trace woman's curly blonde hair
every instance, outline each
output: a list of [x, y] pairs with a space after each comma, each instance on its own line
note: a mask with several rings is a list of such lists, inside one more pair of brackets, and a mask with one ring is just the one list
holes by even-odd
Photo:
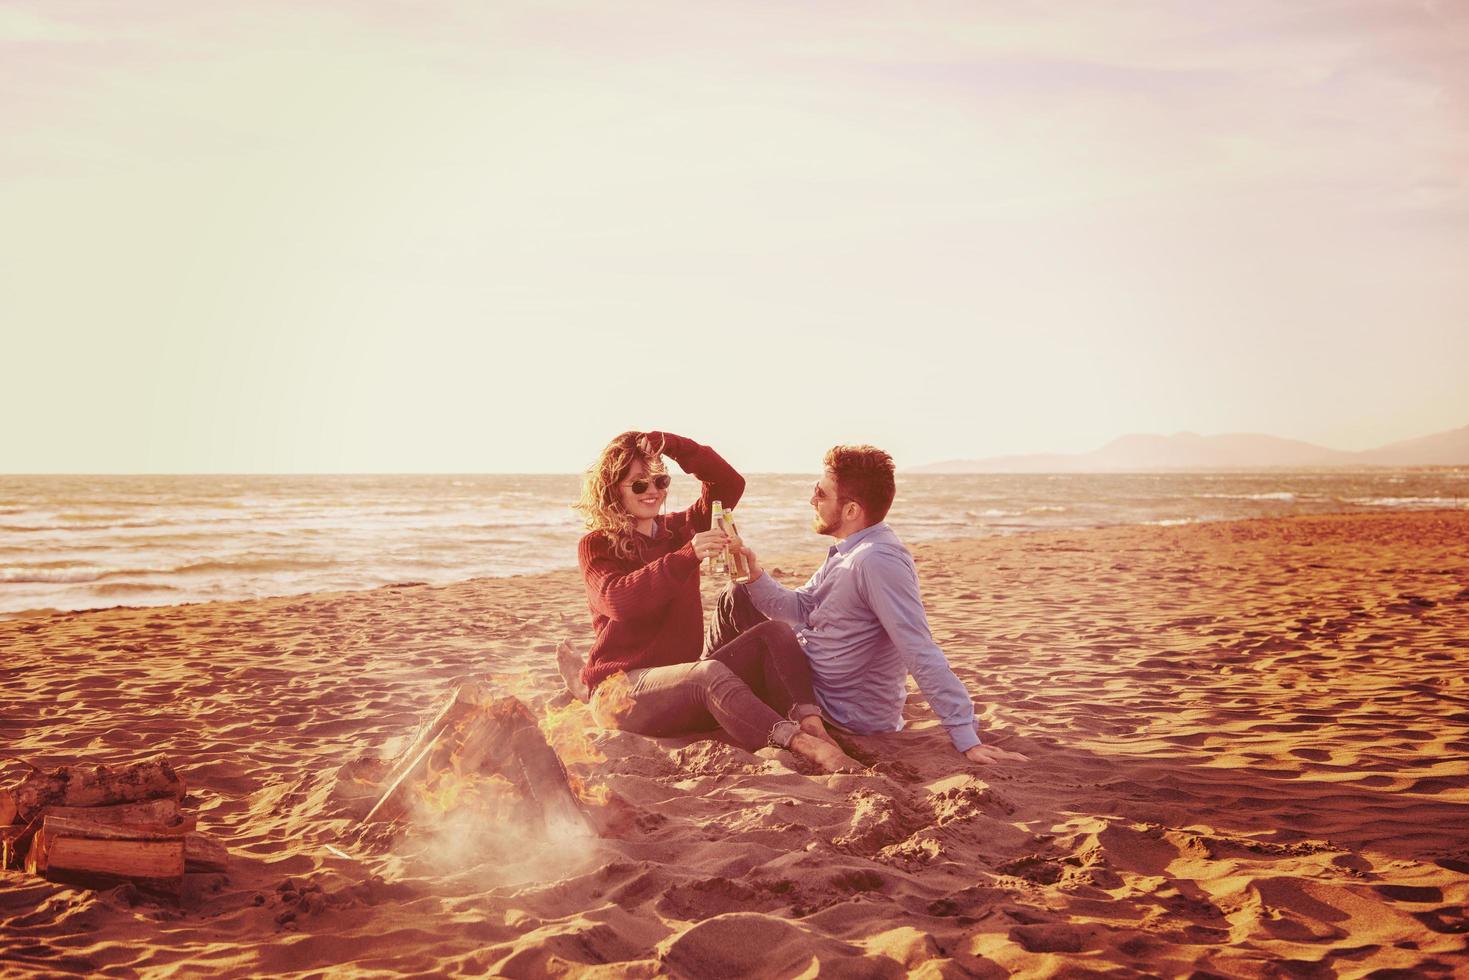
[[614, 554], [623, 559], [631, 559], [636, 553], [636, 521], [622, 504], [619, 484], [624, 480], [637, 462], [644, 462], [650, 476], [666, 472], [661, 455], [662, 445], [649, 446], [644, 433], [634, 430], [619, 434], [603, 449], [598, 458], [585, 472], [580, 499], [572, 504], [573, 509], [581, 513], [589, 530], [602, 533], [611, 543]]

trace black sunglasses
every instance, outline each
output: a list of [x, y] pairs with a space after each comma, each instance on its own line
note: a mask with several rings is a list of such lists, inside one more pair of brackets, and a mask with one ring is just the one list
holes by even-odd
[[[659, 491], [666, 490], [671, 482], [671, 476], [667, 474], [658, 474], [652, 477], [651, 485]], [[639, 479], [627, 484], [634, 494], [641, 494], [647, 491], [650, 485], [649, 481], [645, 479]]]
[[[816, 498], [822, 500], [829, 499], [830, 495], [823, 489], [818, 481], [813, 486], [813, 493]], [[853, 498], [847, 497], [837, 496], [838, 502], [851, 502]]]

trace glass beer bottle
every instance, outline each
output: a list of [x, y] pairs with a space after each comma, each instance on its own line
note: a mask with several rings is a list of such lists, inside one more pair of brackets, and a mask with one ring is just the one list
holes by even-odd
[[[750, 581], [752, 577], [748, 562], [740, 550], [728, 549], [730, 579], [737, 584], [742, 584]], [[738, 537], [734, 519], [734, 510], [732, 509], [724, 513], [724, 522], [727, 533], [732, 537]]]
[[[727, 549], [709, 557], [709, 570], [711, 574], [723, 574], [727, 572]], [[711, 508], [711, 529], [723, 530], [723, 518], [724, 514], [721, 501], [713, 500]]]

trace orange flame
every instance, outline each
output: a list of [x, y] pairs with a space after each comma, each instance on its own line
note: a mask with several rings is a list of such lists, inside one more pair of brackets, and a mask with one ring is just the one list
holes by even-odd
[[635, 700], [630, 693], [630, 683], [625, 673], [620, 670], [605, 679], [599, 684], [593, 698], [593, 713], [598, 724], [605, 728], [617, 728], [619, 720], [627, 715], [635, 704]]
[[[631, 686], [625, 672], [619, 671], [601, 681], [594, 694], [591, 705], [593, 718], [601, 728], [619, 728], [619, 721], [629, 713], [636, 702], [630, 692]], [[585, 786], [578, 781], [573, 783], [573, 789], [584, 802], [599, 806], [606, 806], [611, 801], [611, 790], [604, 784]]]
[[587, 783], [579, 776], [573, 773], [568, 773], [569, 784], [578, 799], [587, 804], [599, 807], [609, 805], [611, 798], [611, 789], [604, 783]]
[[585, 707], [579, 703], [573, 703], [559, 710], [547, 705], [544, 718], [538, 723], [542, 733], [564, 764], [593, 764], [605, 761], [605, 757], [592, 743], [586, 733], [589, 719], [585, 715]]
[[[453, 736], [445, 739], [445, 744], [455, 748], [446, 754], [438, 751], [430, 757], [426, 770], [415, 789], [421, 807], [429, 813], [439, 815], [466, 809], [480, 813], [488, 819], [501, 819], [510, 815], [518, 795], [513, 784], [499, 774], [479, 770], [477, 766], [468, 770], [460, 751], [465, 733], [473, 724], [473, 718], [467, 717], [453, 722]], [[488, 706], [487, 698], [477, 697], [472, 703]]]
[[434, 814], [444, 814], [461, 810], [471, 810], [482, 813], [489, 819], [501, 819], [508, 816], [518, 795], [512, 783], [498, 774], [477, 772], [465, 773], [460, 771], [455, 758], [453, 767], [433, 774], [417, 788], [419, 800], [425, 809]]
[[[427, 815], [443, 815], [455, 811], [471, 810], [491, 821], [516, 819], [524, 802], [512, 781], [482, 768], [483, 734], [474, 727], [485, 722], [473, 711], [453, 722], [453, 729], [442, 737], [442, 744], [432, 753], [413, 790], [420, 808]], [[589, 766], [605, 762], [605, 757], [587, 736], [591, 722], [585, 706], [578, 702], [558, 710], [547, 705], [538, 726], [546, 741], [563, 763], [570, 787], [582, 802], [602, 807], [611, 800], [611, 792], [604, 784], [590, 785], [591, 776], [570, 771], [573, 765]], [[613, 693], [621, 695], [607, 702], [625, 711], [633, 700], [626, 695], [627, 679], [622, 673], [613, 678]], [[460, 700], [491, 710], [498, 702], [486, 692], [470, 690], [460, 692]], [[466, 741], [480, 749], [466, 749]]]
[[586, 707], [580, 703], [574, 703], [558, 710], [548, 705], [545, 710], [545, 717], [538, 723], [543, 735], [566, 767], [570, 787], [582, 802], [597, 806], [606, 805], [610, 799], [610, 790], [603, 784], [592, 784], [570, 769], [574, 765], [592, 765], [606, 761], [605, 757], [588, 738], [587, 729], [591, 719], [587, 716]]

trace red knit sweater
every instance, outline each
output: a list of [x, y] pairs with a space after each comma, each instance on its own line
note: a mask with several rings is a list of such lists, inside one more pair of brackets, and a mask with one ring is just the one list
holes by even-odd
[[664, 454], [702, 482], [701, 498], [687, 510], [656, 517], [653, 537], [637, 534], [635, 555], [629, 559], [616, 557], [609, 539], [601, 532], [590, 532], [579, 541], [578, 555], [596, 636], [581, 677], [591, 690], [615, 672], [690, 662], [700, 657], [703, 641], [703, 618], [699, 581], [701, 561], [695, 557], [691, 543], [694, 534], [711, 528], [711, 502], [719, 499], [726, 508], [734, 507], [746, 486], [743, 477], [709, 447], [670, 433], [653, 433], [664, 438]]

